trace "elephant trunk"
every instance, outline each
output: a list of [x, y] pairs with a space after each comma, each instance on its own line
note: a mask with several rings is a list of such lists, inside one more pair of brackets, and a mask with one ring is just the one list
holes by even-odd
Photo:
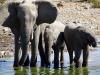
[[[30, 26], [31, 28], [30, 28], [26, 26], [22, 25], [21, 28], [21, 39], [20, 37], [21, 41], [21, 45], [22, 51], [22, 56], [19, 63], [20, 65], [24, 65], [25, 62], [28, 56], [29, 47], [29, 43], [31, 38], [32, 30], [32, 28], [31, 30], [32, 26]], [[26, 24], [25, 23], [25, 25], [26, 25]]]
[[35, 23], [37, 15], [36, 12], [37, 14], [36, 10], [37, 12], [36, 7], [34, 4], [30, 3], [28, 5], [25, 1], [25, 3], [20, 4], [18, 8], [18, 14], [17, 14], [20, 21], [20, 28], [21, 42], [22, 52], [22, 56], [20, 60], [19, 64], [23, 65], [26, 60], [28, 54], [29, 44], [33, 30], [33, 27]]

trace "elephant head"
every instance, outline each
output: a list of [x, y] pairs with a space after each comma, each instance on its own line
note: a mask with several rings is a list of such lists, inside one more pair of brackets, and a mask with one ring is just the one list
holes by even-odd
[[[15, 36], [15, 51], [14, 66], [23, 65], [25, 61], [26, 61], [28, 56], [27, 57], [28, 46], [30, 39], [32, 35], [33, 29], [36, 26], [34, 25], [38, 25], [42, 23], [50, 23], [54, 22], [57, 16], [57, 11], [56, 7], [51, 4], [50, 2], [44, 1], [36, 1], [32, 2], [34, 1], [30, 2], [24, 1], [22, 2], [15, 3], [17, 2], [15, 2], [9, 3], [8, 8], [9, 15], [2, 25], [3, 26], [11, 28], [11, 29]], [[19, 58], [18, 60], [19, 56], [18, 58], [19, 51], [19, 48], [21, 45], [22, 52], [22, 56], [20, 60], [19, 62]]]
[[[30, 2], [34, 5], [34, 9], [31, 10], [35, 13], [37, 13], [33, 16], [35, 16], [36, 22], [35, 24], [40, 25], [38, 24], [45, 23], [53, 23], [56, 19], [58, 13], [57, 12], [57, 8], [51, 3], [47, 1], [34, 1]], [[3, 23], [2, 26], [11, 28], [12, 29], [17, 27], [18, 29], [20, 25], [20, 22], [18, 18], [18, 11], [19, 13], [18, 8], [21, 6], [18, 6], [22, 4], [26, 2], [25, 1], [21, 2], [13, 2], [8, 4], [8, 9], [9, 15]]]
[[91, 35], [90, 36], [89, 34], [88, 39], [89, 46], [96, 47], [97, 45], [96, 39]]

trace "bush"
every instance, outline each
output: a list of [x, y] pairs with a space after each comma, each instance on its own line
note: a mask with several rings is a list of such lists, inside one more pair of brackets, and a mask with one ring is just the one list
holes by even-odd
[[4, 3], [6, 0], [0, 0], [0, 4]]
[[100, 8], [100, 1], [98, 0], [89, 0], [89, 3], [90, 1], [93, 5], [93, 7], [98, 8]]

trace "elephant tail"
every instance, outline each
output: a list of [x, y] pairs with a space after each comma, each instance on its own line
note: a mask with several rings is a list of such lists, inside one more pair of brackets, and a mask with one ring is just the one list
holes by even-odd
[[[47, 39], [48, 38], [49, 39], [51, 35], [51, 31], [52, 32], [50, 28], [50, 26], [46, 26], [45, 29], [44, 34], [44, 38]], [[46, 40], [45, 39], [45, 41], [46, 41]]]
[[88, 34], [87, 37], [89, 46], [96, 47], [97, 46], [97, 42], [95, 38], [95, 37], [90, 34]]

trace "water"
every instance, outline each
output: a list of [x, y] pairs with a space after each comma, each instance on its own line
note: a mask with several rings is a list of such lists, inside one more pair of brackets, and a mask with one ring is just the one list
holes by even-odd
[[[100, 75], [100, 45], [98, 45], [98, 47], [89, 52], [89, 58], [88, 67], [84, 68], [80, 67], [81, 68], [72, 68], [74, 69], [69, 68], [69, 57], [67, 52], [64, 53], [64, 69], [59, 68], [57, 71], [57, 69], [53, 69], [53, 64], [51, 64], [51, 68], [46, 68], [40, 67], [40, 59], [39, 55], [38, 58], [37, 67], [35, 68], [26, 67], [22, 68], [22, 67], [15, 68], [15, 69], [14, 71], [13, 64], [13, 57], [11, 58], [6, 58], [0, 59], [0, 75]], [[53, 56], [52, 54], [51, 61], [53, 61]], [[80, 61], [82, 61], [82, 57], [81, 56]], [[97, 38], [99, 38], [98, 36]]]
[[[14, 70], [13, 65], [13, 58], [8, 58], [0, 59], [0, 75], [100, 75], [100, 49], [99, 51], [100, 47], [99, 47], [97, 48], [93, 51], [90, 51], [88, 66], [87, 68], [82, 68], [82, 67], [75, 69], [77, 68], [70, 69], [69, 66], [69, 61], [68, 57], [69, 58], [67, 53], [65, 51], [64, 56], [64, 64], [65, 68], [64, 69], [60, 69], [60, 67], [57, 71], [57, 69], [53, 69], [53, 64], [51, 64], [51, 68], [46, 68], [40, 67], [40, 58], [38, 57], [39, 58], [37, 64], [37, 68], [33, 68], [27, 67], [24, 68], [20, 67], [16, 68], [16, 70]], [[51, 61], [53, 61], [53, 57], [52, 56]], [[82, 59], [79, 60], [82, 61]]]

